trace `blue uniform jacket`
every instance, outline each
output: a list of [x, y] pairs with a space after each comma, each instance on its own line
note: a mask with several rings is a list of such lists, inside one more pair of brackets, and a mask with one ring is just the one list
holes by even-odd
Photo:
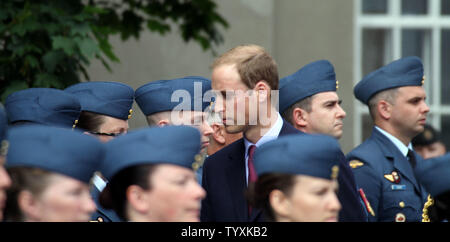
[[[357, 186], [363, 189], [367, 199], [373, 211], [373, 215], [369, 213], [369, 221], [403, 221], [416, 222], [421, 221], [423, 205], [426, 202], [427, 194], [425, 190], [416, 180], [413, 170], [408, 160], [392, 142], [384, 135], [374, 127], [371, 136], [359, 146], [347, 154], [347, 160], [353, 169], [354, 174]], [[423, 161], [418, 155], [414, 153], [417, 162]]]

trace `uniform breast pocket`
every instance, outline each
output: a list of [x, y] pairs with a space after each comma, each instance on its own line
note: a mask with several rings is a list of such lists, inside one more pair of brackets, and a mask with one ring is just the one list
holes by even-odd
[[388, 191], [383, 194], [383, 214], [379, 214], [384, 218], [380, 218], [384, 221], [407, 222], [421, 222], [422, 208], [423, 204], [421, 198], [412, 190], [404, 190], [400, 191], [396, 190], [397, 191]]

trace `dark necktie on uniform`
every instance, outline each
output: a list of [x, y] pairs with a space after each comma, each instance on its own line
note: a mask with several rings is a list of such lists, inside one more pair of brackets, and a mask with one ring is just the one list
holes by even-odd
[[417, 162], [413, 151], [410, 148], [407, 155], [407, 156], [409, 159], [409, 161], [413, 169], [415, 168]]
[[[255, 145], [251, 145], [249, 148], [248, 153], [248, 172], [249, 170], [248, 177], [248, 184], [255, 182], [257, 179], [257, 175], [255, 170], [253, 161], [253, 157], [256, 147]], [[248, 207], [248, 212], [249, 216], [250, 216], [252, 209], [252, 208], [249, 204]]]

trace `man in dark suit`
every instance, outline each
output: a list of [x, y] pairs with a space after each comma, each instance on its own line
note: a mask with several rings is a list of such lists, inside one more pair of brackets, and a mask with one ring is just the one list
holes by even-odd
[[421, 222], [422, 209], [427, 197], [427, 191], [417, 180], [412, 169], [423, 160], [412, 150], [411, 139], [424, 130], [427, 114], [430, 110], [425, 101], [426, 93], [422, 86], [424, 82], [422, 61], [417, 57], [406, 57], [395, 61], [365, 76], [354, 88], [354, 93], [357, 99], [369, 106], [370, 114], [375, 124], [371, 136], [347, 155], [347, 159], [353, 170], [357, 186], [364, 190], [366, 199], [366, 205], [370, 210], [369, 221], [381, 222], [385, 221], [392, 222]]
[[[338, 84], [333, 66], [328, 60], [319, 60], [306, 65], [294, 73], [281, 79], [280, 82], [280, 112], [284, 118], [288, 121], [296, 128], [306, 133], [326, 134], [338, 139], [342, 136], [343, 128], [343, 121], [346, 115], [340, 104], [341, 102], [337, 94]], [[339, 215], [339, 221], [346, 222], [358, 222], [367, 221], [367, 214], [357, 191], [355, 180], [351, 169], [346, 161], [343, 152], [339, 155], [340, 165], [340, 174], [338, 177], [339, 186], [338, 197], [342, 206]]]
[[253, 209], [248, 205], [245, 194], [248, 183], [256, 181], [256, 172], [253, 165], [253, 153], [257, 152], [257, 147], [282, 135], [302, 133], [283, 120], [276, 108], [277, 97], [278, 83], [278, 73], [277, 66], [274, 60], [262, 47], [254, 45], [244, 45], [233, 48], [214, 61], [212, 68], [212, 89], [220, 94], [216, 99], [216, 104], [223, 107], [223, 120], [227, 132], [232, 133], [243, 132], [244, 137], [229, 145], [207, 158], [204, 165], [202, 184], [208, 195], [202, 202], [201, 215], [201, 221], [251, 222], [256, 221], [264, 221], [261, 211], [257, 209]]

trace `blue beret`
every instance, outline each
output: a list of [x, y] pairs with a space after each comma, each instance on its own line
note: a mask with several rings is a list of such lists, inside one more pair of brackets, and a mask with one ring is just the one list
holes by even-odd
[[421, 160], [421, 162], [418, 162], [415, 169], [415, 173], [416, 177], [420, 184], [422, 184], [431, 195], [432, 196], [436, 196], [450, 190], [450, 153], [438, 157], [425, 160]]
[[99, 167], [100, 162], [103, 159], [104, 151], [102, 143], [95, 138], [76, 131], [66, 129], [47, 126], [35, 125], [29, 125], [25, 126], [19, 126], [11, 128], [8, 133], [8, 137], [10, 145], [7, 157], [6, 167], [17, 167], [22, 166], [39, 168], [41, 169], [66, 175], [84, 182], [88, 183], [93, 174]]
[[99, 82], [95, 81], [93, 82], [84, 82], [73, 85], [65, 89], [65, 91], [75, 94], [80, 100], [82, 111], [87, 111], [109, 116], [127, 121], [131, 116], [132, 110], [131, 110], [134, 99], [134, 89], [125, 84], [117, 82]]
[[280, 112], [284, 112], [288, 108], [297, 102], [318, 93], [332, 91], [336, 91], [338, 86], [333, 65], [327, 60], [319, 60], [306, 65], [293, 74], [285, 77], [280, 80], [279, 107]]
[[297, 175], [307, 175], [327, 179], [337, 178], [339, 161], [343, 155], [339, 145], [336, 139], [330, 136], [324, 135], [297, 134], [282, 137], [264, 144], [255, 151], [254, 163], [255, 169], [258, 175], [266, 173], [285, 173]]
[[13, 93], [8, 96], [5, 103], [6, 112], [11, 123], [18, 121], [25, 121], [39, 124], [72, 128], [75, 122], [79, 117], [81, 110], [80, 102], [78, 100], [75, 96], [58, 89], [50, 88], [28, 88], [30, 89], [21, 90]]
[[372, 72], [366, 76], [354, 87], [354, 96], [363, 103], [367, 105], [370, 99], [379, 92], [385, 90], [405, 86], [423, 86], [423, 67], [421, 59], [412, 55], [411, 57], [406, 57], [395, 61]]
[[106, 143], [106, 155], [101, 167], [102, 174], [108, 179], [110, 179], [121, 170], [128, 167], [136, 165], [153, 164], [165, 163], [172, 164], [192, 169], [192, 163], [194, 162], [196, 154], [200, 152], [201, 145], [200, 138], [200, 132], [194, 128], [186, 126], [165, 126], [163, 127], [156, 127], [146, 128], [136, 131], [131, 132]]
[[[170, 80], [165, 80], [153, 81], [138, 88], [135, 93], [135, 99], [143, 113], [147, 116], [156, 113], [166, 111], [170, 111], [177, 107], [178, 110], [184, 109], [182, 110], [203, 111], [210, 105], [210, 101], [205, 93], [211, 90], [211, 81], [203, 77], [195, 76], [186, 77]], [[181, 96], [174, 96], [172, 101], [173, 92], [182, 90]], [[186, 104], [186, 106], [176, 106]], [[204, 98], [207, 101], [203, 101]]]
[[[4, 108], [0, 105], [0, 144], [1, 146], [1, 142], [6, 138], [6, 132], [8, 127], [7, 118]], [[2, 155], [1, 152], [0, 155]]]

